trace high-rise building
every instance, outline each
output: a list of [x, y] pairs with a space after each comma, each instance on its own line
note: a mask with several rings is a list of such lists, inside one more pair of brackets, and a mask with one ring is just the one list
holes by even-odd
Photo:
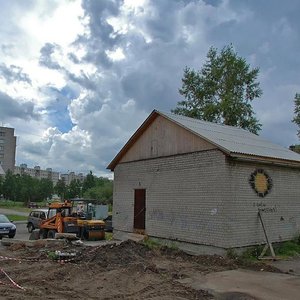
[[14, 171], [15, 162], [16, 148], [16, 136], [14, 136], [14, 128], [0, 127], [0, 164], [2, 168], [5, 173], [9, 170]]
[[68, 172], [70, 173], [60, 174], [60, 178], [66, 185], [70, 185], [71, 181], [73, 180], [77, 180], [81, 183], [83, 183], [83, 182], [85, 178], [85, 176], [81, 173], [75, 174], [75, 172]]

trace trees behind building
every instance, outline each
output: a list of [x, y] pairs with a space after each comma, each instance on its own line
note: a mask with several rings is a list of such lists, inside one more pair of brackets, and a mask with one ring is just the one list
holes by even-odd
[[186, 99], [177, 103], [177, 107], [172, 111], [173, 113], [212, 122], [235, 126], [246, 129], [257, 134], [261, 128], [261, 125], [255, 116], [251, 103], [255, 99], [262, 95], [262, 91], [257, 80], [259, 73], [259, 68], [251, 68], [244, 58], [238, 56], [234, 50], [232, 45], [223, 48], [219, 54], [215, 47], [210, 48], [207, 55], [207, 60], [199, 72], [187, 67], [184, 71], [182, 82], [182, 86], [179, 92]]
[[100, 200], [104, 204], [112, 204], [113, 186], [113, 181], [103, 177], [98, 178], [90, 172], [83, 182], [76, 180], [72, 180], [68, 186], [63, 180], [59, 180], [55, 186], [51, 180], [43, 178], [39, 180], [26, 174], [18, 175], [20, 174], [15, 175], [9, 170], [4, 177], [0, 177], [0, 194], [5, 199], [26, 203], [31, 202], [41, 202], [51, 198], [54, 193], [56, 193], [63, 199], [67, 199], [81, 197]]
[[66, 185], [64, 181], [60, 180], [57, 183], [54, 189], [57, 194], [62, 198], [66, 199], [77, 198], [84, 198], [95, 199], [99, 200], [104, 204], [112, 204], [113, 196], [113, 181], [107, 178], [103, 177], [96, 177], [90, 172], [85, 178], [82, 183], [76, 179], [72, 180], [69, 185]]
[[296, 93], [294, 99], [294, 118], [292, 120], [298, 127], [298, 131], [297, 134], [299, 139], [300, 137], [300, 94], [298, 93]]

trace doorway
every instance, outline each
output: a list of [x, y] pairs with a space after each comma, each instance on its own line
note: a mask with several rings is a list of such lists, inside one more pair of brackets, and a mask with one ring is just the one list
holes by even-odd
[[134, 230], [139, 230], [143, 231], [145, 228], [145, 222], [146, 202], [146, 189], [135, 189], [134, 192]]

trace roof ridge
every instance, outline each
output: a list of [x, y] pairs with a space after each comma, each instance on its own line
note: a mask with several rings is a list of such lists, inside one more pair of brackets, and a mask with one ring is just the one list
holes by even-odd
[[228, 125], [222, 123], [218, 123], [204, 120], [196, 118], [186, 116], [178, 114], [174, 114], [174, 113], [160, 111], [156, 110], [159, 114], [177, 116], [175, 117], [188, 119], [192, 122], [199, 123], [199, 122], [203, 123], [211, 125], [209, 126], [214, 126], [218, 127], [218, 126], [231, 128], [232, 129], [236, 131], [243, 131], [247, 133], [249, 133], [249, 131], [241, 127], [236, 126]]

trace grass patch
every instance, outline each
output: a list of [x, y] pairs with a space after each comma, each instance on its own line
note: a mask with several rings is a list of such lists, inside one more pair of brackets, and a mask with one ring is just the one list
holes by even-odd
[[0, 200], [0, 207], [5, 208], [24, 208], [24, 202], [20, 202], [8, 200]]
[[[13, 201], [9, 200], [0, 200], [0, 208], [12, 209], [16, 211], [25, 212], [29, 212], [35, 208], [30, 208], [26, 207], [26, 203], [25, 205], [24, 202]], [[35, 202], [38, 204], [39, 208], [47, 207], [47, 203], [45, 202]]]
[[113, 239], [113, 233], [111, 232], [105, 232], [105, 240], [108, 240], [109, 241]]
[[289, 241], [278, 244], [274, 246], [274, 250], [276, 255], [284, 257], [291, 257], [300, 256], [300, 243], [295, 241], [296, 240], [291, 240], [293, 241]]
[[159, 242], [161, 241], [159, 241], [148, 237], [144, 239], [142, 243], [148, 248], [152, 250], [155, 249], [161, 249], [165, 248], [173, 250], [178, 250], [178, 246], [174, 243], [173, 242], [169, 243]]
[[152, 250], [154, 249], [161, 248], [162, 246], [162, 244], [155, 240], [149, 238], [145, 238], [142, 243], [148, 248]]
[[52, 260], [56, 260], [60, 257], [59, 256], [55, 251], [50, 251], [47, 253], [47, 257]]
[[7, 218], [12, 221], [26, 221], [27, 219], [27, 217], [25, 216], [16, 215], [12, 214], [6, 214]]
[[[273, 248], [276, 256], [278, 257], [285, 258], [295, 257], [300, 256], [300, 236], [293, 239], [294, 240], [273, 244]], [[264, 245], [259, 245], [257, 246], [250, 247], [245, 250], [245, 251], [240, 254], [239, 254], [233, 249], [228, 249], [227, 252], [227, 257], [242, 262], [252, 262], [257, 261], [264, 247]], [[265, 255], [266, 256], [271, 256], [270, 249], [268, 249]]]

